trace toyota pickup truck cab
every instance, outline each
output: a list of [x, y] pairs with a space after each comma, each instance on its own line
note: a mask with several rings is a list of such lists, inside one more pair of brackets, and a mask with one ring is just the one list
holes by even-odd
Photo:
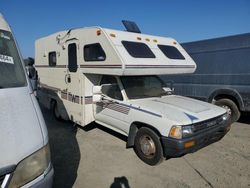
[[4, 19], [2, 15], [0, 15], [0, 184], [1, 188], [32, 187], [52, 187], [53, 177], [53, 170], [50, 159], [50, 154], [48, 140], [48, 135], [44, 120], [36, 99], [31, 88], [29, 81], [25, 73], [22, 59], [11, 31], [10, 27]]
[[134, 147], [135, 151], [139, 158], [149, 165], [157, 165], [165, 158], [178, 156], [195, 151], [222, 138], [230, 128], [229, 119], [225, 109], [211, 104], [188, 98], [174, 95], [169, 84], [164, 83], [157, 75], [162, 75], [192, 73], [196, 68], [195, 62], [174, 39], [143, 34], [129, 30], [137, 27], [128, 27], [127, 31], [121, 31], [96, 27], [80, 28], [59, 32], [37, 40], [35, 45], [36, 49], [35, 66], [38, 73], [38, 98], [47, 107], [52, 109], [56, 118], [70, 120], [82, 126], [95, 122], [127, 136], [127, 147]]

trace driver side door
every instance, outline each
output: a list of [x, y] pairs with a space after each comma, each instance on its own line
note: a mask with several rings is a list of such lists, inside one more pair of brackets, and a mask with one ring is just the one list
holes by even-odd
[[107, 125], [107, 127], [111, 126], [122, 131], [123, 132], [127, 133], [127, 132], [129, 128], [128, 123], [126, 120], [128, 120], [128, 114], [130, 110], [128, 106], [123, 104], [123, 97], [121, 92], [121, 88], [120, 88], [116, 77], [112, 76], [104, 75], [101, 80], [100, 85], [106, 84], [110, 84], [113, 86], [109, 88], [111, 89], [105, 90], [105, 91], [104, 95], [108, 96], [111, 100], [106, 99], [102, 100], [102, 102], [97, 103], [96, 106], [96, 110], [95, 117], [96, 121], [100, 123], [101, 124]]

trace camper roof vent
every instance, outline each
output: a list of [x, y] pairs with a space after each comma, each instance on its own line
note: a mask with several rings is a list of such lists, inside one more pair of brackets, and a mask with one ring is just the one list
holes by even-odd
[[124, 20], [122, 20], [122, 22], [124, 26], [128, 32], [141, 33], [140, 29], [139, 28], [135, 22]]

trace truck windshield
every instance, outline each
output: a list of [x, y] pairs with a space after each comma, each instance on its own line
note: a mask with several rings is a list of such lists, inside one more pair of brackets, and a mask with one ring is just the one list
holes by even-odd
[[148, 98], [151, 97], [159, 97], [165, 95], [167, 95], [167, 92], [163, 89], [167, 86], [165, 84], [159, 77], [155, 76], [122, 76], [121, 79], [121, 81], [128, 97], [130, 99]]
[[17, 50], [13, 37], [11, 33], [7, 31], [0, 30], [0, 89], [4, 88], [25, 86], [26, 85], [26, 81], [23, 68], [21, 62], [20, 57]]

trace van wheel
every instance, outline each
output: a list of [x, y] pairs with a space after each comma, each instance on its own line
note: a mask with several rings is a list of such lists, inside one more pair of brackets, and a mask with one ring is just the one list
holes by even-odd
[[138, 130], [135, 137], [134, 148], [135, 152], [140, 159], [147, 164], [153, 166], [158, 164], [162, 162], [163, 158], [163, 151], [159, 136], [153, 131], [151, 129], [144, 127]]
[[56, 120], [60, 120], [58, 121], [62, 120], [62, 119], [59, 112], [57, 102], [53, 100], [52, 102], [52, 106], [51, 104], [52, 108], [53, 114]]
[[227, 110], [227, 113], [230, 115], [231, 119], [230, 117], [230, 122], [233, 123], [237, 121], [238, 121], [238, 120], [240, 117], [240, 112], [237, 106], [232, 100], [228, 99], [220, 99], [216, 101], [215, 104], [216, 105], [217, 105]]

